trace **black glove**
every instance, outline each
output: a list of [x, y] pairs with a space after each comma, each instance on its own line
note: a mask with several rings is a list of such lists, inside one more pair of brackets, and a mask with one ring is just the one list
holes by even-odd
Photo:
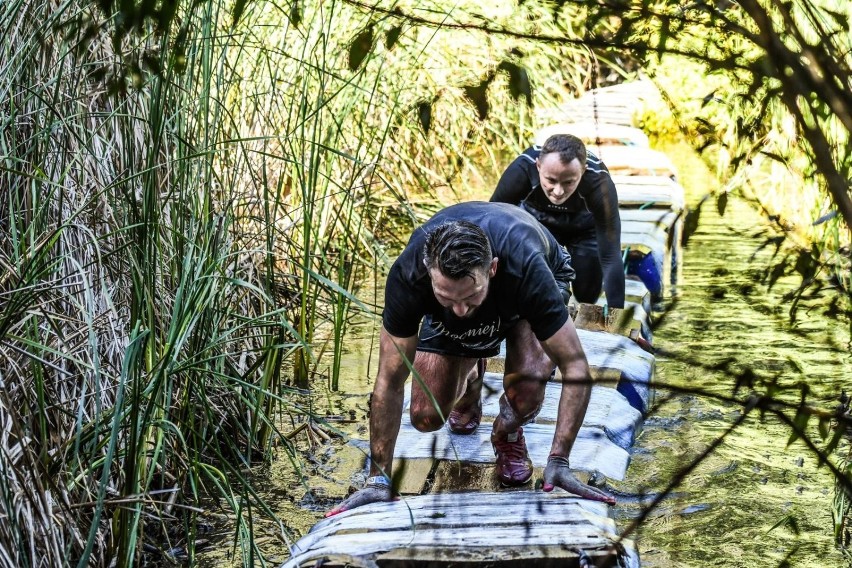
[[605, 502], [611, 505], [615, 504], [616, 500], [613, 496], [599, 489], [580, 482], [573, 474], [570, 469], [568, 458], [564, 457], [551, 455], [548, 460], [544, 473], [544, 481], [542, 489], [546, 492], [551, 492], [555, 487], [559, 487], [571, 493], [580, 497], [592, 500]]
[[326, 518], [354, 508], [376, 502], [390, 501], [394, 499], [389, 480], [383, 476], [375, 476], [367, 479], [365, 487], [357, 491], [348, 497], [325, 515]]

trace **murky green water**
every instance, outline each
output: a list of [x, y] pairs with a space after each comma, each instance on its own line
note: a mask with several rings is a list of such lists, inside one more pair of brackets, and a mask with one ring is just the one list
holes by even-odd
[[[733, 394], [735, 374], [751, 368], [759, 379], [755, 390], [762, 393], [773, 378], [787, 390], [777, 395], [795, 403], [799, 399], [798, 383], [805, 381], [812, 387], [809, 403], [830, 411], [852, 374], [848, 326], [820, 315], [819, 310], [799, 311], [796, 325], [789, 322], [790, 301], [781, 297], [798, 283], [794, 277], [782, 280], [769, 292], [754, 276], [770, 264], [772, 246], [759, 252], [764, 221], [746, 205], [732, 198], [722, 219], [711, 201], [702, 208], [701, 222], [684, 253], [683, 274], [676, 301], [667, 302], [670, 310], [655, 332], [654, 344], [664, 351], [657, 358], [657, 382], [729, 397]], [[773, 417], [749, 416], [650, 513], [636, 534], [644, 567], [751, 567], [784, 566], [835, 567], [851, 565], [834, 543], [832, 514], [834, 497], [834, 480], [826, 467], [818, 468], [816, 456], [799, 440], [787, 446], [791, 430]], [[645, 510], [646, 504], [742, 417], [743, 407], [690, 392], [676, 394], [659, 388], [657, 402], [636, 444], [626, 480], [614, 487], [625, 494], [615, 512], [620, 527], [626, 527]], [[691, 156], [675, 156], [693, 205], [707, 188], [707, 171]], [[707, 369], [728, 359], [733, 362], [726, 373]], [[835, 461], [849, 451], [845, 440], [834, 454]], [[814, 421], [808, 431], [819, 441]]]
[[[761, 378], [777, 377], [779, 385], [792, 388], [782, 396], [791, 401], [799, 400], [796, 385], [804, 379], [813, 387], [810, 403], [831, 410], [852, 372], [848, 347], [848, 328], [815, 314], [801, 314], [798, 326], [789, 326], [788, 304], [779, 297], [794, 281], [788, 280], [770, 293], [753, 280], [754, 271], [767, 265], [768, 252], [749, 262], [760, 242], [750, 237], [761, 222], [743, 203], [731, 202], [724, 218], [720, 219], [712, 206], [702, 213], [702, 222], [685, 253], [683, 281], [676, 304], [655, 333], [655, 345], [664, 350], [657, 363], [657, 381], [726, 396], [733, 394], [734, 374], [750, 367]], [[769, 416], [764, 422], [755, 414], [732, 432], [717, 450], [699, 465], [651, 515], [637, 533], [644, 567], [755, 566], [805, 566], [848, 566], [834, 544], [832, 512], [834, 495], [833, 480], [827, 468], [818, 468], [815, 457], [800, 440], [787, 447], [790, 429]], [[642, 493], [656, 494], [742, 415], [742, 405], [728, 404], [690, 393], [672, 395], [661, 388], [656, 395], [659, 405], [648, 418], [635, 448], [626, 481], [616, 486], [627, 495], [615, 513], [621, 527], [640, 514], [643, 500], [631, 498]], [[720, 373], [705, 368], [728, 358], [733, 359], [732, 372]], [[814, 422], [810, 433], [819, 439]], [[835, 455], [846, 454], [845, 444]]]
[[[767, 265], [768, 251], [749, 261], [760, 243], [752, 237], [762, 221], [744, 205], [732, 199], [725, 217], [720, 220], [712, 205], [704, 208], [699, 229], [684, 254], [683, 278], [675, 301], [655, 333], [654, 344], [663, 350], [657, 361], [657, 381], [728, 397], [732, 395], [733, 374], [706, 369], [714, 364], [731, 357], [733, 373], [750, 367], [760, 377], [778, 376], [778, 385], [793, 386], [805, 378], [813, 388], [811, 403], [830, 410], [852, 374], [848, 328], [816, 313], [801, 313], [798, 325], [791, 327], [786, 316], [790, 304], [780, 298], [794, 281], [785, 279], [769, 294], [751, 275]], [[850, 565], [834, 544], [832, 515], [834, 483], [826, 467], [818, 468], [815, 458], [799, 440], [787, 447], [790, 430], [774, 419], [750, 416], [651, 512], [635, 533], [644, 567], [753, 567], [786, 566], [832, 567]], [[632, 453], [632, 462], [625, 482], [609, 485], [621, 495], [615, 514], [619, 527], [625, 528], [642, 513], [649, 501], [742, 415], [742, 405], [721, 402], [698, 393], [670, 393], [662, 389]], [[305, 533], [357, 478], [362, 456], [336, 439], [330, 442], [302, 431], [291, 438], [301, 457], [302, 480], [284, 452], [269, 470], [257, 473], [266, 498], [286, 527], [256, 519], [256, 542], [273, 564], [287, 559], [287, 543]], [[365, 436], [367, 399], [375, 372], [374, 328], [366, 323], [347, 345], [346, 365], [339, 393], [331, 393], [325, 384], [317, 383], [311, 402], [316, 413], [333, 417], [332, 426], [349, 435]], [[706, 184], [706, 170], [678, 163], [687, 176], [681, 181], [696, 197]], [[228, 565], [226, 541], [201, 557], [201, 566]], [[234, 528], [227, 523], [219, 523], [220, 535]], [[834, 457], [847, 453], [845, 441]], [[795, 402], [798, 391], [783, 395]]]

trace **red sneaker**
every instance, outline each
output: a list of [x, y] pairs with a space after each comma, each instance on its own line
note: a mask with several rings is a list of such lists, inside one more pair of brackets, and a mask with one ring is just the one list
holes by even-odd
[[[476, 381], [480, 392], [476, 402], [474, 406], [468, 409], [453, 408], [448, 417], [448, 425], [450, 430], [454, 433], [464, 435], [472, 434], [478, 427], [481, 421], [482, 413], [481, 388], [485, 370], [485, 358], [480, 358], [477, 363], [478, 377]], [[466, 388], [471, 389], [470, 382]], [[464, 419], [467, 415], [467, 420]]]
[[500, 440], [492, 433], [491, 440], [496, 457], [496, 474], [502, 486], [519, 486], [525, 484], [532, 478], [533, 466], [529, 457], [522, 428], [516, 432], [508, 434], [504, 440]]

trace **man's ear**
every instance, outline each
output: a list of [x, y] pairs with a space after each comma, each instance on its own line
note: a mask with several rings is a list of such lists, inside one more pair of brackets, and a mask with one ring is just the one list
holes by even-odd
[[498, 258], [494, 257], [491, 262], [491, 264], [489, 270], [489, 278], [493, 278], [496, 274], [498, 265]]

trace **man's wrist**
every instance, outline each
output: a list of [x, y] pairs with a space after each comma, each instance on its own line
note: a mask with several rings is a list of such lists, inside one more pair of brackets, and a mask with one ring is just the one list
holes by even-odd
[[377, 486], [390, 487], [391, 485], [390, 479], [386, 476], [382, 474], [378, 474], [367, 478], [365, 484], [367, 486]]
[[548, 463], [556, 463], [570, 467], [568, 457], [559, 454], [551, 453], [548, 458]]

